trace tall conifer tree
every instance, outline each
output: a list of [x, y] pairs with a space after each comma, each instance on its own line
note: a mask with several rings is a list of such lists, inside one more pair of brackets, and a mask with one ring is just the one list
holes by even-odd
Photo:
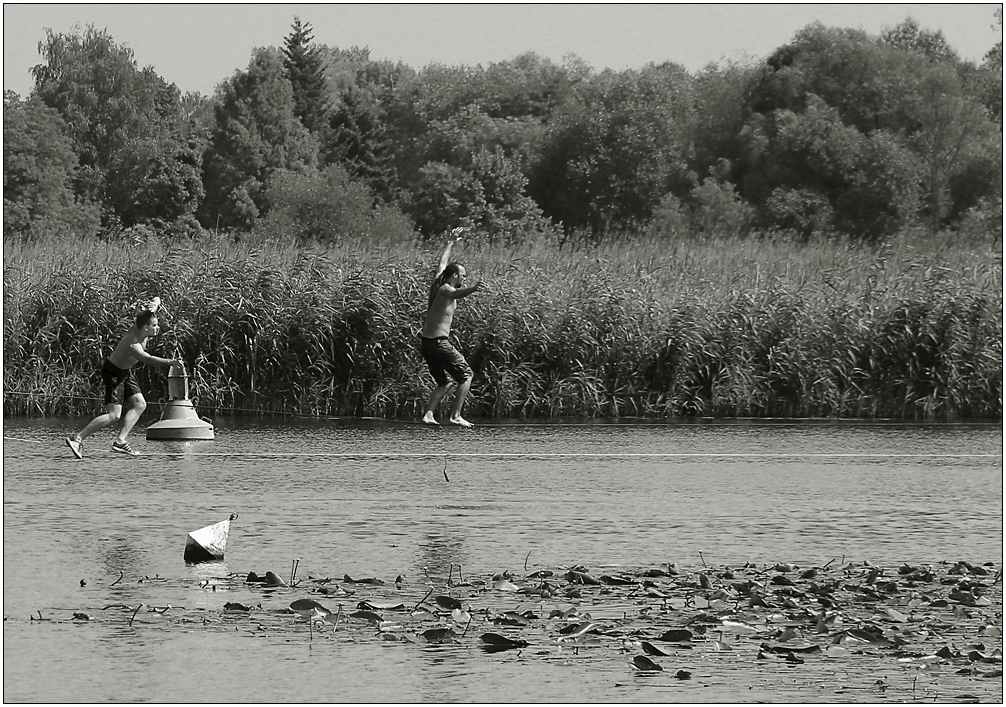
[[321, 129], [328, 106], [322, 61], [316, 47], [311, 44], [313, 39], [312, 28], [309, 23], [302, 23], [299, 17], [295, 17], [291, 32], [284, 40], [284, 65], [287, 77], [292, 84], [295, 114], [309, 131], [316, 133]]

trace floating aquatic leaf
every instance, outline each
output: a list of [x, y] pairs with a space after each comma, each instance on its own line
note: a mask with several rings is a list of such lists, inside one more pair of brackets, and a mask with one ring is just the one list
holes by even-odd
[[997, 626], [990, 624], [984, 624], [978, 631], [978, 636], [997, 637], [1002, 637], [1002, 630]]
[[713, 650], [717, 652], [729, 651], [733, 650], [732, 646], [722, 641], [718, 640], [714, 640], [711, 645]]
[[749, 624], [739, 621], [724, 619], [721, 624], [723, 630], [738, 633], [747, 633], [758, 632], [757, 628]]
[[597, 628], [597, 624], [587, 621], [569, 625], [560, 629], [559, 632], [568, 638], [578, 638]]
[[682, 680], [690, 679], [692, 675], [690, 671], [684, 670], [678, 670], [675, 674], [675, 678]]
[[600, 578], [600, 582], [605, 584], [619, 586], [639, 584], [636, 580], [627, 577], [621, 576], [602, 575]]
[[691, 631], [684, 629], [671, 629], [666, 631], [655, 640], [659, 640], [669, 642], [688, 642], [693, 639], [693, 635]]
[[380, 585], [384, 585], [385, 581], [375, 578], [353, 579], [348, 575], [344, 575], [343, 581], [349, 583], [367, 584]]
[[715, 615], [705, 612], [699, 612], [686, 621], [686, 625], [690, 625], [694, 623], [716, 625], [720, 624], [721, 620]]
[[269, 586], [281, 586], [285, 587], [289, 585], [287, 583], [283, 578], [276, 574], [268, 570], [265, 576], [265, 583]]
[[1002, 657], [988, 656], [977, 650], [972, 650], [967, 655], [968, 660], [975, 662], [995, 663], [1002, 662]]
[[73, 619], [86, 621], [91, 620], [92, 617], [86, 613], [82, 612], [74, 612], [72, 616]]
[[252, 607], [239, 603], [235, 602], [228, 602], [223, 605], [223, 611], [237, 611], [250, 612], [252, 609]]
[[492, 622], [498, 625], [523, 626], [528, 625], [529, 621], [526, 617], [516, 612], [508, 611], [493, 617]]
[[451, 642], [456, 635], [453, 629], [449, 628], [435, 628], [424, 631], [420, 634], [428, 643], [440, 643]]
[[645, 653], [649, 655], [668, 656], [669, 654], [663, 651], [657, 647], [650, 643], [646, 641], [641, 641], [641, 646]]
[[587, 585], [599, 585], [600, 581], [589, 574], [588, 573], [574, 570], [570, 570], [565, 574], [565, 579], [571, 583]]
[[763, 642], [759, 648], [764, 651], [782, 655], [793, 653], [814, 653], [821, 652], [821, 647], [815, 644], [811, 644], [780, 646], [771, 646]]
[[448, 596], [442, 595], [436, 597], [435, 601], [442, 607], [449, 610], [459, 609], [463, 608], [461, 603], [458, 599]]
[[827, 656], [832, 657], [846, 657], [850, 654], [848, 649], [838, 645], [829, 645], [826, 649]]
[[401, 611], [407, 609], [406, 605], [400, 602], [386, 601], [380, 601], [364, 600], [357, 603], [357, 608], [363, 610], [377, 611], [381, 610], [396, 611]]
[[794, 628], [790, 626], [787, 626], [780, 632], [776, 639], [781, 642], [790, 641], [800, 636], [799, 632]]
[[501, 578], [493, 583], [493, 589], [503, 591], [517, 591], [519, 588], [511, 582], [505, 578]]
[[882, 611], [892, 620], [899, 623], [904, 623], [908, 621], [908, 617], [902, 613], [892, 608], [886, 608]]
[[349, 614], [350, 617], [364, 620], [376, 623], [380, 623], [384, 621], [383, 617], [376, 613], [371, 611], [359, 610]]
[[844, 632], [848, 636], [858, 640], [874, 644], [889, 645], [890, 641], [883, 636], [882, 634], [856, 628], [848, 629]]
[[454, 609], [451, 613], [452, 618], [457, 624], [462, 625], [467, 625], [471, 620], [471, 615], [467, 612], [461, 609]]
[[529, 646], [528, 641], [511, 639], [505, 636], [494, 633], [485, 633], [480, 637], [484, 644], [482, 648], [489, 652], [494, 652], [518, 648], [523, 648]]
[[290, 603], [290, 609], [299, 613], [309, 613], [313, 611], [316, 611], [320, 613], [329, 613], [329, 610], [316, 601], [309, 599], [298, 599]]
[[637, 655], [632, 660], [632, 665], [637, 669], [644, 671], [661, 671], [664, 669], [648, 657], [644, 655]]

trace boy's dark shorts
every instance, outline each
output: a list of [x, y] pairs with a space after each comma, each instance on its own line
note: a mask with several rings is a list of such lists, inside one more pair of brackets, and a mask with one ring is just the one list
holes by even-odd
[[421, 353], [428, 365], [431, 373], [439, 387], [448, 384], [448, 374], [459, 384], [473, 377], [473, 373], [464, 358], [450, 343], [447, 337], [428, 338], [421, 337]]
[[120, 384], [124, 384], [123, 389], [123, 404], [135, 395], [141, 395], [141, 391], [135, 379], [132, 369], [122, 370], [106, 359], [101, 370], [101, 375], [104, 385], [104, 402], [106, 406], [115, 402], [115, 391]]

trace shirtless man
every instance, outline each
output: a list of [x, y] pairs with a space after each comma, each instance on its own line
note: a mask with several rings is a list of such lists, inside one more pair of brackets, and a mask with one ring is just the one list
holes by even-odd
[[[102, 366], [101, 374], [104, 385], [106, 413], [95, 418], [76, 435], [66, 438], [66, 443], [78, 459], [83, 458], [82, 441], [90, 435], [122, 419], [121, 429], [112, 447], [113, 451], [129, 455], [137, 455], [125, 439], [145, 409], [146, 402], [135, 380], [132, 369], [135, 364], [140, 362], [168, 367], [172, 366], [185, 367], [181, 360], [160, 358], [147, 353], [144, 348], [148, 338], [159, 333], [159, 322], [155, 310], [160, 301], [155, 298], [153, 306], [137, 316], [135, 323], [118, 343], [115, 349]], [[115, 401], [115, 391], [123, 384], [123, 400], [131, 406], [122, 416], [122, 405]]]
[[469, 428], [474, 426], [460, 415], [469, 390], [473, 373], [464, 358], [450, 343], [449, 338], [453, 317], [458, 301], [479, 289], [480, 282], [465, 287], [466, 269], [457, 262], [448, 263], [452, 246], [461, 240], [461, 229], [455, 229], [452, 233], [455, 237], [453, 241], [448, 241], [441, 255], [436, 274], [429, 293], [428, 307], [422, 332], [421, 352], [438, 386], [431, 393], [422, 421], [427, 424], [438, 425], [434, 412], [453, 384], [448, 378], [448, 373], [458, 385], [449, 420], [451, 424]]

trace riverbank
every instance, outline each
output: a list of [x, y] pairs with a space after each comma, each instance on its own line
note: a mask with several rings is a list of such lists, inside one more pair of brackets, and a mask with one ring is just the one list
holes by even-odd
[[[510, 246], [471, 244], [454, 253], [483, 288], [459, 306], [454, 329], [457, 344], [476, 372], [466, 411], [473, 417], [703, 416], [889, 418], [911, 420], [1000, 419], [1002, 414], [1002, 244], [968, 247], [903, 240], [874, 248], [840, 242], [806, 244], [754, 239], [731, 241], [636, 241], [576, 247], [542, 242]], [[153, 238], [137, 243], [4, 240], [4, 412], [19, 415], [90, 414], [100, 404], [94, 371], [131, 319], [133, 303], [157, 295], [163, 300], [162, 335], [149, 348], [163, 356], [177, 348], [188, 365], [200, 409], [417, 418], [432, 383], [416, 347], [438, 243], [385, 247], [349, 242], [328, 248], [226, 238], [171, 243]], [[153, 401], [167, 393], [163, 370], [140, 370], [141, 385]]]

